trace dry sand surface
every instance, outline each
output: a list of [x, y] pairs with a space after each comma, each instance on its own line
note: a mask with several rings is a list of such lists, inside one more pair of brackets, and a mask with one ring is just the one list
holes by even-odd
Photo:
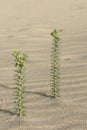
[[[0, 0], [0, 130], [87, 130], [87, 0]], [[14, 67], [14, 59], [11, 54], [15, 50], [21, 50], [29, 55], [29, 59], [27, 65], [26, 76], [25, 74], [26, 81], [25, 85], [26, 87], [25, 98], [26, 112], [26, 116], [21, 119], [17, 118], [14, 114], [14, 106], [15, 108], [14, 99], [15, 83], [14, 74], [15, 76]], [[60, 33], [61, 41], [61, 45], [60, 47], [61, 51], [60, 55], [61, 63], [60, 61], [61, 67], [61, 76], [60, 93], [60, 97], [56, 99], [51, 99], [50, 94], [51, 94], [50, 75], [50, 65], [51, 55], [52, 39], [50, 33], [54, 28], [64, 30]]]

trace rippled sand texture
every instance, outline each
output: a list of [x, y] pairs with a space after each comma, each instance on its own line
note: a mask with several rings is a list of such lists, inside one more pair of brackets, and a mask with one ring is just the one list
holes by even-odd
[[[4, 0], [0, 0], [0, 130], [87, 130], [87, 0]], [[26, 81], [25, 85], [26, 89], [25, 95], [26, 115], [22, 120], [18, 119], [14, 114], [14, 109], [15, 105], [14, 102], [15, 80], [14, 63], [14, 59], [11, 54], [15, 50], [21, 50], [29, 55], [29, 59], [27, 65], [26, 76], [25, 74]], [[49, 33], [55, 28], [64, 30], [60, 33], [61, 41], [60, 51], [61, 50], [60, 56], [61, 62], [60, 61], [61, 67], [61, 73], [60, 96], [58, 99], [51, 99], [50, 71], [52, 39]]]

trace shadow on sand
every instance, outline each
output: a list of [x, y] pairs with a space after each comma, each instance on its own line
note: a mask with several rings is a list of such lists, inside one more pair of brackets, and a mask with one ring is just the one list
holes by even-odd
[[14, 88], [8, 87], [7, 85], [0, 84], [0, 87], [7, 89], [16, 89]]
[[[45, 97], [53, 98], [53, 96], [45, 94], [46, 93], [39, 92], [27, 91], [25, 91], [25, 93], [34, 94], [35, 95], [39, 95]], [[7, 89], [16, 89], [14, 88], [8, 87], [7, 85], [0, 84], [0, 87]]]
[[36, 92], [28, 91], [30, 92], [26, 91], [26, 93], [37, 95], [50, 98], [55, 98], [53, 96], [45, 94], [45, 93], [40, 92]]
[[7, 114], [14, 115], [16, 114], [12, 112], [12, 111], [4, 109], [0, 109], [0, 112]]

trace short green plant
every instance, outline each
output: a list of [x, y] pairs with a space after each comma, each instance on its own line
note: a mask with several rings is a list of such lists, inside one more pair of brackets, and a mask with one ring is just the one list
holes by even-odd
[[25, 114], [24, 99], [24, 93], [25, 89], [24, 84], [24, 73], [26, 62], [28, 58], [28, 55], [24, 53], [22, 54], [24, 55], [20, 55], [20, 51], [15, 51], [11, 54], [14, 56], [15, 60], [16, 74], [17, 78], [16, 76], [17, 80], [16, 95], [16, 115], [19, 116], [24, 116]]
[[53, 39], [52, 54], [52, 64], [51, 69], [52, 83], [52, 89], [53, 97], [55, 98], [59, 96], [59, 92], [60, 80], [60, 69], [59, 58], [60, 60], [59, 53], [59, 49], [60, 41], [59, 43], [60, 39], [58, 35], [58, 31], [55, 29], [51, 34], [51, 35]]

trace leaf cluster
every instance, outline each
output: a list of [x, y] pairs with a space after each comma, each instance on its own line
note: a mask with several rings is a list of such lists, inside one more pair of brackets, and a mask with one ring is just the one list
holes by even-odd
[[14, 56], [15, 60], [15, 66], [17, 70], [16, 73], [17, 71], [17, 81], [16, 96], [16, 114], [19, 116], [23, 116], [24, 114], [24, 96], [23, 93], [24, 95], [24, 90], [25, 90], [23, 82], [24, 78], [24, 70], [25, 66], [28, 56], [27, 54], [23, 53], [23, 55], [20, 55], [20, 51], [15, 51], [11, 54]]

